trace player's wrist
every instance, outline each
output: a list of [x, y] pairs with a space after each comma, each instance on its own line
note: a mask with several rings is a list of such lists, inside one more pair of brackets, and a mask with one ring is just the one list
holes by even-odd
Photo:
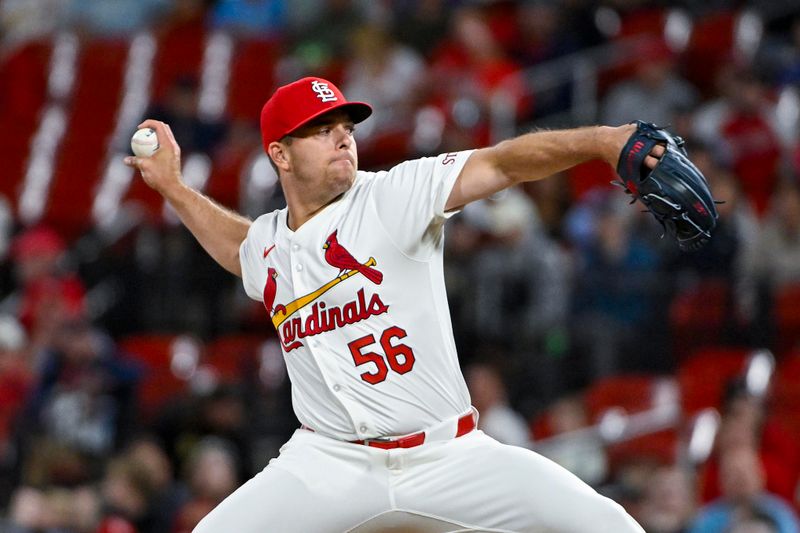
[[620, 126], [600, 126], [600, 140], [601, 158], [616, 169], [623, 148], [632, 134], [637, 130], [635, 124], [625, 124]]
[[156, 185], [156, 189], [163, 197], [169, 201], [175, 200], [177, 199], [191, 189], [183, 180], [182, 175], [179, 173], [170, 179]]

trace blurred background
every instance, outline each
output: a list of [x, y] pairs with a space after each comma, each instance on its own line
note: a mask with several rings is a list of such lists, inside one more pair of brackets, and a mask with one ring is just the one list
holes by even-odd
[[285, 205], [276, 178], [260, 146], [258, 119], [261, 105], [277, 86], [311, 74], [332, 79], [349, 98], [372, 102], [376, 113], [356, 130], [362, 169], [384, 169], [405, 159], [488, 145], [530, 130], [648, 119], [680, 133], [723, 205], [712, 243], [699, 252], [680, 254], [654, 221], [609, 184], [613, 169], [595, 161], [469, 206], [447, 225], [447, 285], [460, 356], [483, 429], [504, 442], [533, 447], [625, 506], [651, 533], [702, 532], [751, 533], [798, 531], [800, 457], [800, 5], [797, 1], [503, 0], [0, 0], [0, 532], [184, 533], [238, 485], [262, 469], [296, 427], [281, 351], [262, 305], [248, 300], [238, 281], [210, 260], [161, 199], [120, 162], [142, 117], [167, 120], [182, 147], [185, 179], [220, 202], [251, 217]]

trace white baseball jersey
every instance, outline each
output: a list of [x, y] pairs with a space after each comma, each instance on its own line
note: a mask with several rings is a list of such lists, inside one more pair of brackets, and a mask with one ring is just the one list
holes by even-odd
[[[391, 530], [439, 532], [471, 531], [531, 533], [545, 531], [616, 533], [645, 533], [619, 505], [602, 496], [567, 471], [528, 449], [503, 445], [479, 431], [456, 434], [455, 418], [470, 412], [469, 395], [458, 364], [446, 299], [442, 265], [444, 206], [470, 152], [459, 152], [404, 163], [384, 173], [359, 172], [351, 189], [295, 231], [288, 229], [286, 209], [257, 218], [240, 248], [244, 285], [250, 297], [263, 301], [279, 334], [293, 388], [293, 405], [299, 421], [316, 431], [297, 430], [267, 467], [233, 493], [202, 520], [193, 533], [259, 533], [267, 530], [289, 533], [372, 533]], [[424, 444], [390, 449], [364, 446], [347, 441], [426, 431]], [[450, 428], [429, 440], [437, 429]]]
[[385, 172], [359, 172], [351, 189], [293, 232], [287, 225], [287, 208], [260, 216], [252, 225], [239, 251], [244, 285], [248, 296], [264, 302], [280, 338], [292, 387], [293, 407], [300, 422], [316, 431], [343, 441], [412, 433], [470, 411], [470, 398], [460, 369], [454, 342], [443, 273], [443, 224], [452, 213], [443, 212], [446, 202], [471, 150], [405, 162]]

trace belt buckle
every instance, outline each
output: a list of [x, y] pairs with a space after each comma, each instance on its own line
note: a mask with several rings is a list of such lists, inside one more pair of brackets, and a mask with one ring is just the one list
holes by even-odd
[[385, 437], [376, 437], [372, 438], [364, 439], [365, 442], [372, 442], [387, 443], [394, 442], [399, 439], [392, 437], [387, 437], [383, 436]]
[[385, 449], [404, 448], [409, 448], [419, 446], [425, 442], [425, 432], [419, 432], [401, 437], [378, 437], [370, 439], [365, 439], [364, 443], [369, 446], [377, 447]]
[[369, 447], [373, 447], [387, 450], [388, 449], [394, 449], [400, 447], [400, 443], [396, 440], [389, 437], [378, 437], [370, 439], [364, 439], [363, 444]]

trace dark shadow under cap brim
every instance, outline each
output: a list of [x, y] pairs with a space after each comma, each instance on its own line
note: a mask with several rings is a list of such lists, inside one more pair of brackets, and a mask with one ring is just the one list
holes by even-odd
[[372, 114], [373, 110], [369, 104], [362, 102], [346, 102], [322, 110], [308, 117], [303, 121], [292, 128], [287, 135], [289, 135], [293, 132], [312, 121], [328, 113], [335, 111], [342, 110], [346, 112], [356, 124], [364, 121]]

